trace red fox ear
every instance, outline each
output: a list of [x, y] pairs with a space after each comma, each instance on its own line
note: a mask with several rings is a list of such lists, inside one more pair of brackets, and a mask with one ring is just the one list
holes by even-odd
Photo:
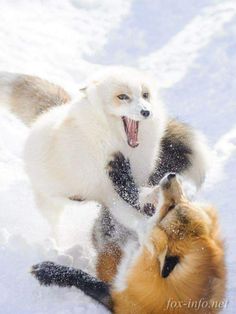
[[174, 269], [175, 267], [179, 262], [179, 257], [177, 256], [167, 256], [166, 254], [163, 266], [161, 271], [161, 275], [163, 278], [167, 278]]
[[163, 271], [165, 264], [166, 257], [167, 251], [167, 246], [158, 254], [158, 258], [160, 265], [160, 276], [162, 276]]
[[158, 228], [155, 228], [151, 235], [152, 241], [156, 250], [158, 260], [160, 264], [160, 274], [161, 276], [162, 272], [164, 265], [166, 256], [168, 249], [168, 238], [165, 232], [161, 229], [157, 227]]
[[170, 273], [174, 270], [175, 266], [179, 263], [179, 257], [174, 255], [169, 255], [168, 252], [168, 239], [167, 235], [164, 231], [159, 228], [156, 228], [153, 232], [151, 237], [157, 253], [157, 258], [159, 262], [160, 266], [160, 276], [164, 278], [168, 277]]

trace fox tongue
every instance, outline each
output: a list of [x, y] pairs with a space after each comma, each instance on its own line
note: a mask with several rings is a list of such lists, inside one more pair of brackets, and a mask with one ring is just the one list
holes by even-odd
[[128, 142], [129, 145], [134, 148], [135, 147], [139, 145], [138, 138], [138, 126], [139, 122], [125, 117], [126, 131]]

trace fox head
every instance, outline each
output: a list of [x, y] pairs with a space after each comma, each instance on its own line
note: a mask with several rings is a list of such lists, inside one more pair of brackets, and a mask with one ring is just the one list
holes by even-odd
[[159, 207], [153, 217], [149, 219], [150, 223], [149, 229], [144, 238], [140, 238], [141, 242], [139, 248], [135, 247], [134, 255], [127, 270], [125, 280], [121, 281], [117, 280], [113, 294], [114, 307], [117, 313], [176, 313], [180, 314], [207, 313], [218, 313], [218, 309], [191, 308], [183, 306], [177, 309], [168, 308], [169, 301], [173, 300], [178, 304], [187, 304], [192, 300], [196, 301], [205, 300], [210, 307], [212, 300], [219, 302], [223, 301], [225, 290], [225, 271], [223, 246], [218, 233], [218, 228], [215, 210], [207, 206], [198, 205], [190, 201], [185, 195], [180, 181], [175, 174], [168, 174], [161, 182], [159, 188]]
[[[150, 228], [144, 239], [144, 243], [138, 247], [136, 239], [134, 247], [128, 246], [123, 260], [111, 285], [103, 282], [79, 270], [73, 268], [55, 264], [51, 262], [46, 262], [33, 266], [31, 272], [42, 285], [75, 286], [105, 306], [114, 313], [162, 313], [193, 314], [197, 313], [206, 314], [216, 314], [220, 309], [214, 306], [223, 301], [225, 290], [225, 275], [224, 252], [222, 243], [218, 233], [217, 217], [213, 208], [197, 205], [188, 200], [183, 191], [180, 180], [174, 174], [170, 174], [161, 181], [159, 188], [159, 208], [155, 215], [150, 219]], [[169, 301], [184, 305], [177, 308], [169, 308]], [[207, 302], [207, 307], [195, 307], [196, 301], [199, 306], [202, 301]], [[189, 302], [194, 302], [194, 307], [188, 307]]]
[[[157, 212], [153, 218], [155, 220], [153, 229], [151, 235], [151, 240], [154, 246], [155, 247], [159, 247], [158, 251], [160, 263], [160, 272], [165, 278], [164, 260], [169, 256], [174, 257], [173, 260], [177, 264], [195, 247], [196, 249], [201, 247], [203, 251], [205, 246], [218, 232], [218, 223], [215, 210], [207, 205], [204, 206], [190, 201], [184, 193], [180, 178], [175, 173], [171, 173], [161, 180], [159, 187], [159, 204]], [[164, 235], [163, 239], [164, 239], [160, 253], [160, 232]]]
[[208, 236], [212, 231], [212, 213], [208, 210], [208, 206], [203, 206], [199, 204], [195, 203], [188, 199], [184, 192], [180, 179], [176, 174], [170, 172], [160, 183], [159, 192], [160, 201], [159, 210], [157, 214], [157, 223], [158, 227], [163, 229], [167, 234], [169, 239], [172, 240], [190, 239], [195, 237]]
[[107, 117], [111, 117], [110, 122], [113, 127], [118, 127], [123, 139], [125, 139], [130, 147], [134, 148], [139, 145], [139, 129], [140, 129], [151, 120], [159, 117], [163, 117], [163, 109], [160, 100], [157, 105], [157, 89], [154, 83], [154, 79], [149, 78], [146, 74], [128, 67], [120, 67], [110, 67], [95, 75], [82, 90], [88, 98], [91, 104], [95, 104], [96, 108], [103, 111]]

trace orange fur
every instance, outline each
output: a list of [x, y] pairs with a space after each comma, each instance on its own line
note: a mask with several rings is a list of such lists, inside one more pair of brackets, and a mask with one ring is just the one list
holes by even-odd
[[113, 244], [106, 246], [104, 251], [98, 254], [97, 262], [96, 267], [96, 271], [97, 277], [101, 280], [105, 282], [112, 282], [112, 281], [115, 276], [117, 272], [117, 268], [121, 258], [122, 253], [119, 247]]
[[[219, 236], [217, 216], [214, 208], [210, 207], [203, 208], [202, 206], [191, 203], [185, 198], [178, 180], [174, 179], [161, 186], [164, 199], [162, 207], [160, 208], [159, 217], [157, 222], [150, 234], [150, 241], [153, 246], [153, 251], [144, 246], [140, 254], [127, 272], [126, 277], [126, 288], [122, 291], [118, 291], [114, 287], [112, 294], [114, 306], [114, 313], [123, 314], [129, 313], [142, 314], [161, 314], [165, 313], [188, 314], [196, 313], [207, 314], [214, 314], [220, 312], [220, 304], [224, 299], [226, 275], [224, 260], [224, 251], [223, 244]], [[166, 279], [161, 276], [161, 266], [163, 255], [179, 257], [179, 262]], [[172, 204], [176, 205], [174, 209], [168, 210]]]

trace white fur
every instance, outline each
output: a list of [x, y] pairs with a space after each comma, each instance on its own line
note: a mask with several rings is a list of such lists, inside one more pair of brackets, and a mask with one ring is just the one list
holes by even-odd
[[[118, 151], [122, 152], [130, 161], [133, 175], [138, 185], [145, 185], [158, 156], [160, 142], [165, 126], [165, 114], [161, 104], [156, 95], [156, 89], [144, 75], [132, 69], [124, 68], [113, 68], [90, 81], [83, 95], [73, 103], [54, 108], [40, 117], [33, 126], [25, 148], [25, 159], [26, 169], [31, 179], [38, 203], [43, 212], [53, 225], [56, 224], [60, 213], [68, 202], [68, 198], [76, 196], [88, 200], [95, 200], [108, 207], [119, 222], [129, 228], [135, 229], [142, 216], [120, 198], [113, 187], [106, 171], [107, 164], [113, 154]], [[121, 116], [125, 115], [140, 121], [139, 130], [139, 147], [133, 148], [128, 146]], [[132, 101], [128, 103], [114, 104], [114, 96], [116, 92], [122, 93], [122, 89], [126, 89], [126, 86], [131, 94]], [[147, 87], [151, 95], [150, 101], [143, 100], [141, 91], [143, 84]], [[144, 119], [139, 112], [143, 105], [151, 111], [151, 115], [148, 119]]]
[[[123, 256], [121, 261], [117, 269], [117, 273], [114, 280], [113, 285], [116, 291], [124, 291], [127, 287], [127, 274], [133, 267], [142, 252], [144, 247], [146, 247], [152, 255], [155, 251], [151, 238], [151, 234], [155, 225], [156, 225], [159, 220], [159, 210], [163, 204], [164, 200], [163, 195], [160, 191], [157, 192], [159, 200], [156, 212], [151, 218], [147, 218], [139, 223], [136, 229], [137, 238], [129, 240], [123, 249]], [[159, 257], [160, 262], [162, 267], [164, 263], [165, 251]], [[149, 200], [149, 196], [147, 193], [145, 202]], [[143, 199], [145, 200], [145, 195], [143, 195]]]
[[206, 138], [200, 132], [194, 131], [193, 136], [191, 139], [191, 143], [189, 143], [189, 145], [193, 151], [191, 157], [190, 161], [193, 166], [188, 168], [187, 171], [184, 172], [180, 175], [191, 181], [196, 188], [199, 188], [204, 181], [206, 173], [206, 169], [208, 169], [210, 165], [211, 159], [211, 153], [206, 142]]
[[117, 273], [114, 280], [113, 285], [115, 291], [120, 292], [126, 289], [127, 287], [127, 281], [126, 283], [127, 278], [127, 274], [130, 268], [131, 270], [138, 257], [142, 252], [142, 248], [138, 242], [134, 240], [130, 240], [126, 245], [125, 247], [124, 247], [122, 260], [118, 266]]

